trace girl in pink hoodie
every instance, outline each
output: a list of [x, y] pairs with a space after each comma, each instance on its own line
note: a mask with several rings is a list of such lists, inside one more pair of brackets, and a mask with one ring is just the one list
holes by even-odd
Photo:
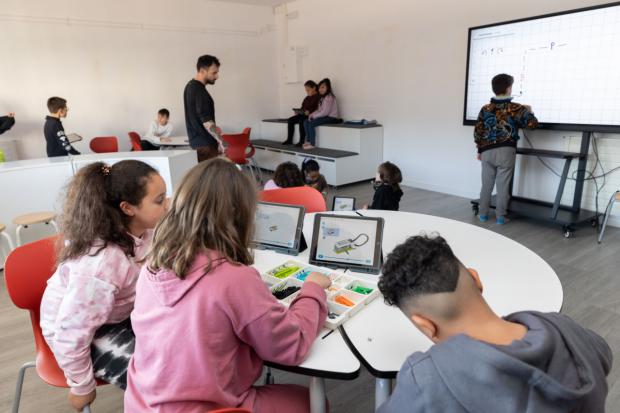
[[255, 184], [231, 163], [222, 159], [214, 159], [199, 164], [189, 171], [178, 188], [169, 211], [156, 228], [152, 250], [137, 282], [135, 307], [131, 319], [136, 337], [135, 351], [129, 365], [124, 412], [199, 413], [223, 407], [244, 407], [256, 413], [287, 412], [309, 412], [309, 393], [306, 387], [287, 385], [254, 386], [262, 371], [264, 360], [286, 365], [297, 365], [303, 361], [326, 319], [327, 312], [325, 288], [330, 286], [329, 278], [319, 274], [310, 274], [298, 296], [287, 309], [276, 300], [251, 265], [254, 260], [248, 248], [252, 237], [256, 203]]
[[128, 318], [133, 307], [136, 280], [141, 266], [141, 261], [150, 246], [153, 228], [165, 211], [166, 185], [156, 170], [143, 162], [128, 160], [109, 166], [101, 162], [92, 163], [79, 171], [69, 185], [61, 221], [61, 235], [57, 269], [48, 282], [41, 304], [41, 327], [46, 341], [52, 351], [70, 386], [69, 402], [78, 411], [95, 399], [96, 377], [123, 388], [126, 381], [126, 367], [133, 348], [134, 338]]

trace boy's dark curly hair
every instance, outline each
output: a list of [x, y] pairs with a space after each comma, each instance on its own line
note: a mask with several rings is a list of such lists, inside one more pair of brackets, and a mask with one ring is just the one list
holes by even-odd
[[292, 162], [285, 162], [278, 165], [275, 171], [273, 180], [278, 187], [283, 188], [295, 187], [304, 186], [305, 182], [304, 177], [298, 166]]
[[461, 264], [454, 254], [444, 238], [438, 235], [432, 236], [420, 235], [411, 237], [395, 248], [388, 256], [383, 266], [382, 273], [378, 286], [387, 304], [401, 307], [410, 299], [422, 295], [449, 292], [454, 292], [457, 286]]

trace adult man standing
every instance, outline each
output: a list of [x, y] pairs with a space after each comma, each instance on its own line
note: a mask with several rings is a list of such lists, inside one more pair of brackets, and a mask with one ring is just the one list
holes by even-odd
[[213, 85], [218, 78], [220, 63], [216, 57], [209, 55], [202, 55], [197, 62], [197, 75], [189, 81], [184, 90], [184, 105], [186, 125], [190, 147], [197, 150], [199, 162], [215, 157], [224, 152], [224, 147], [216, 125], [215, 116], [214, 101], [206, 88], [206, 84]]

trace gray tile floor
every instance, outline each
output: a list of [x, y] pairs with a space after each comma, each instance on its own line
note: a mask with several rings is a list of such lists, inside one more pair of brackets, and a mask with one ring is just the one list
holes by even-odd
[[[579, 228], [573, 239], [565, 239], [558, 227], [517, 219], [500, 228], [493, 223], [480, 224], [472, 214], [468, 199], [412, 188], [404, 188], [405, 194], [401, 203], [401, 210], [435, 215], [481, 226], [514, 239], [537, 253], [554, 268], [562, 282], [564, 290], [564, 303], [563, 312], [606, 338], [616, 356], [620, 355], [620, 231], [612, 228], [607, 232], [603, 244], [597, 245], [595, 231], [589, 227]], [[17, 309], [10, 303], [3, 282], [0, 288], [0, 411], [9, 411], [13, 397], [14, 383], [19, 366], [24, 362], [32, 359], [34, 354], [31, 332], [27, 313]], [[374, 404], [374, 378], [363, 369], [359, 377], [353, 381], [327, 381], [327, 391], [333, 413], [372, 412]], [[31, 371], [27, 374], [21, 412], [69, 412], [65, 399], [67, 390], [52, 388], [46, 385]], [[122, 392], [110, 386], [98, 388], [98, 397], [93, 407], [94, 413], [115, 412], [122, 411]], [[330, 190], [329, 199], [335, 194], [357, 197], [358, 205], [366, 204], [372, 197], [372, 187], [368, 182]], [[607, 412], [620, 412], [620, 365], [615, 365], [608, 379], [610, 389], [607, 405]], [[306, 377], [275, 371], [276, 382], [308, 383]]]

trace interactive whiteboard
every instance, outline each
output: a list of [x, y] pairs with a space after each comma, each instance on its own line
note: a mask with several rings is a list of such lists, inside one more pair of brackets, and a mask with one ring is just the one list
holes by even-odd
[[469, 40], [464, 115], [464, 124], [474, 124], [481, 108], [493, 95], [490, 81], [496, 74], [506, 73], [515, 77], [512, 94], [515, 102], [531, 105], [536, 116], [545, 127], [559, 129], [597, 131], [620, 131], [620, 2], [595, 7], [472, 28], [469, 29]]

